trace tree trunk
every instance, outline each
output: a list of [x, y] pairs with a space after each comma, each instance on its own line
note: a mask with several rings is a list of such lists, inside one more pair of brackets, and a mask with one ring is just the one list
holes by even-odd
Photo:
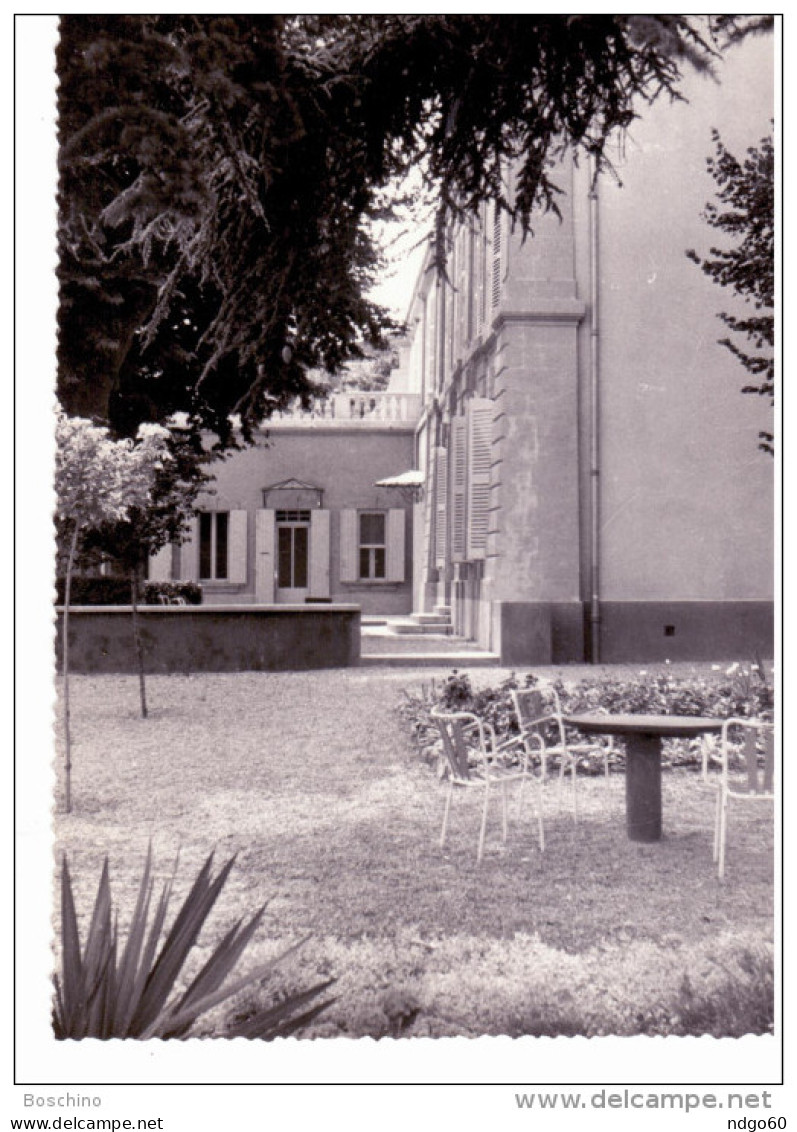
[[70, 706], [69, 691], [69, 611], [71, 592], [71, 580], [79, 530], [76, 522], [70, 545], [66, 568], [64, 602], [62, 625], [62, 666], [64, 717], [65, 771], [65, 808], [67, 813], [71, 812], [71, 771], [72, 767], [71, 754]]
[[136, 565], [131, 571], [131, 597], [133, 636], [138, 665], [138, 670], [141, 706], [142, 718], [147, 718], [148, 713], [147, 709], [143, 643], [141, 637], [138, 608], [139, 588], [139, 569]]

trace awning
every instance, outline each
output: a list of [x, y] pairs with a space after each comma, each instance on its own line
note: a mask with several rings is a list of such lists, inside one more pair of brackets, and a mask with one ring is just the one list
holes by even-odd
[[376, 482], [375, 486], [386, 487], [403, 487], [407, 488], [416, 487], [422, 487], [424, 483], [424, 477], [423, 472], [419, 469], [410, 469], [398, 475], [386, 478]]

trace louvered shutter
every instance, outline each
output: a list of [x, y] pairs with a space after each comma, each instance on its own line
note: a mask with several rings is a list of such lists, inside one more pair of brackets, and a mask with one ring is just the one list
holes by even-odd
[[465, 558], [466, 548], [466, 517], [467, 466], [466, 421], [463, 416], [452, 418], [450, 433], [451, 438], [450, 449], [450, 467], [449, 471], [451, 498], [451, 556], [453, 561], [461, 561]]
[[473, 300], [474, 278], [474, 242], [472, 221], [469, 220], [464, 233], [464, 248], [462, 277], [463, 305], [462, 325], [463, 351], [470, 343], [473, 337]]
[[436, 338], [437, 316], [437, 294], [436, 289], [430, 289], [425, 301], [426, 317], [426, 340], [424, 352], [424, 360], [425, 376], [424, 391], [427, 397], [436, 387], [437, 373], [436, 369], [437, 347]]
[[459, 264], [459, 249], [457, 236], [453, 235], [451, 243], [451, 257], [449, 269], [448, 304], [445, 333], [448, 345], [448, 355], [449, 367], [453, 368], [454, 362], [457, 355], [458, 344], [457, 323], [457, 288]]
[[326, 598], [330, 596], [330, 513], [326, 510], [316, 509], [311, 512], [310, 543], [309, 596], [316, 598]]
[[190, 519], [188, 536], [180, 549], [180, 579], [188, 581], [199, 581], [199, 518], [197, 514]]
[[494, 314], [500, 304], [502, 277], [502, 212], [496, 203], [494, 210], [492, 229], [491, 270], [491, 309]]
[[448, 495], [448, 451], [440, 446], [435, 453], [435, 475], [434, 544], [435, 566], [440, 569], [444, 568], [446, 564], [447, 545]]
[[255, 588], [256, 598], [259, 603], [270, 604], [275, 600], [275, 511], [271, 509], [261, 509], [256, 512], [255, 531]]
[[172, 577], [172, 570], [173, 548], [171, 543], [168, 543], [155, 554], [150, 556], [148, 566], [148, 580], [154, 582], [171, 581]]
[[466, 555], [469, 560], [484, 558], [486, 553], [490, 500], [490, 476], [492, 457], [493, 401], [481, 398], [473, 398], [467, 404], [468, 450], [467, 531], [467, 542]]
[[481, 214], [478, 247], [478, 328], [481, 333], [487, 320], [487, 306], [488, 286], [487, 271], [489, 259], [489, 239], [487, 229], [487, 210], [485, 205]]
[[357, 524], [358, 520], [358, 514], [356, 510], [345, 509], [340, 512], [340, 582], [355, 582], [359, 579], [358, 562], [358, 555], [359, 545]]
[[483, 328], [482, 295], [482, 276], [483, 242], [482, 236], [479, 232], [475, 238], [474, 247], [473, 297], [473, 309], [474, 337], [481, 335]]
[[[444, 338], [446, 378], [451, 374], [453, 367], [455, 345], [454, 306], [454, 286], [450, 283], [444, 283], [445, 293], [445, 321]], [[455, 279], [455, 263], [451, 264], [451, 279]]]
[[246, 510], [232, 510], [229, 514], [228, 569], [228, 581], [240, 584], [245, 584], [247, 580], [247, 531], [248, 527], [247, 520], [248, 516]]
[[405, 578], [405, 553], [406, 513], [404, 509], [392, 509], [387, 512], [386, 535], [386, 580], [390, 582], [403, 582]]
[[461, 359], [465, 351], [466, 341], [467, 282], [467, 231], [463, 226], [458, 235], [457, 282], [457, 305], [456, 328], [457, 339], [456, 360]]

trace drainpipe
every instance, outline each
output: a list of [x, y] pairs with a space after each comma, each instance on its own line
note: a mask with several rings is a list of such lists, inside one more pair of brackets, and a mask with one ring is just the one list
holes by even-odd
[[600, 546], [599, 534], [599, 357], [598, 266], [598, 205], [597, 174], [594, 158], [589, 161], [590, 184], [589, 201], [590, 274], [590, 522], [591, 539], [590, 562], [590, 659], [593, 664], [600, 664], [600, 627], [601, 623], [599, 561]]
[[[439, 266], [436, 270], [436, 279], [438, 318], [437, 335], [438, 349], [435, 399], [438, 406], [436, 417], [437, 443], [441, 443], [440, 431], [443, 414], [443, 392], [445, 381], [446, 333], [446, 304], [445, 281]], [[453, 607], [452, 611], [456, 618], [456, 604], [452, 590], [452, 584], [449, 578], [448, 562], [446, 561], [442, 569], [438, 571], [437, 594], [437, 603]], [[446, 539], [446, 546], [450, 548], [450, 527]], [[446, 508], [445, 522], [449, 524], [449, 509]]]

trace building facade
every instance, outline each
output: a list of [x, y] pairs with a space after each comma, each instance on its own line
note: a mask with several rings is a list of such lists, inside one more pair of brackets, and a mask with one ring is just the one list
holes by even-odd
[[424, 407], [418, 430], [418, 453], [427, 488], [416, 517], [415, 608], [450, 606], [456, 629], [514, 664], [585, 659], [619, 661], [773, 654], [774, 464], [755, 444], [759, 429], [771, 429], [771, 409], [758, 398], [740, 396], [746, 373], [717, 340], [724, 331], [716, 312], [733, 308], [731, 301], [686, 258], [687, 248], [705, 249], [713, 236], [700, 215], [715, 186], [705, 170], [713, 125], [736, 154], [769, 132], [773, 100], [772, 41], [760, 40], [728, 54], [716, 81], [695, 75], [683, 103], [655, 105], [632, 127], [623, 151], [615, 154], [615, 178], [603, 174], [595, 184], [590, 167], [565, 158], [558, 169], [560, 215], [537, 216], [526, 240], [492, 207], [451, 234], [447, 281], [426, 264], [415, 290], [409, 316], [410, 345], [401, 387], [420, 394]]
[[150, 580], [199, 580], [206, 604], [300, 604], [308, 602], [358, 603], [364, 612], [410, 613], [412, 598], [412, 503], [393, 489], [376, 487], [377, 481], [402, 472], [412, 464], [419, 403], [414, 394], [335, 394], [314, 413], [287, 413], [271, 420], [252, 446], [235, 452], [217, 463], [212, 491], [200, 498], [188, 540], [181, 547], [168, 547], [150, 561]]
[[[713, 126], [737, 155], [769, 132], [773, 101], [773, 44], [765, 37], [728, 52], [716, 80], [695, 75], [683, 103], [653, 105], [632, 127], [610, 177], [565, 157], [557, 168], [559, 214], [538, 216], [525, 240], [492, 205], [451, 231], [446, 279], [426, 259], [410, 301], [402, 360], [387, 394], [339, 394], [316, 413], [270, 421], [268, 435], [219, 465], [215, 493], [205, 500], [188, 543], [153, 560], [151, 576], [199, 579], [209, 602], [357, 601], [366, 613], [397, 614], [448, 608], [456, 634], [478, 641], [511, 665], [592, 660], [607, 662], [773, 655], [774, 538], [774, 461], [755, 446], [758, 429], [771, 429], [771, 409], [759, 398], [741, 396], [746, 374], [717, 340], [724, 330], [715, 315], [733, 302], [686, 258], [688, 247], [705, 253], [713, 239], [700, 214], [716, 187], [706, 171]], [[423, 489], [411, 494], [378, 483], [416, 468]]]

